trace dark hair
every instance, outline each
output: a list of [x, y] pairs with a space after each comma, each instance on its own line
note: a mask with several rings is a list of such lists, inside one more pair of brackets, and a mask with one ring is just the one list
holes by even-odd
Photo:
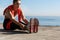
[[21, 1], [19, 0], [13, 0], [13, 4], [14, 3], [18, 1]]

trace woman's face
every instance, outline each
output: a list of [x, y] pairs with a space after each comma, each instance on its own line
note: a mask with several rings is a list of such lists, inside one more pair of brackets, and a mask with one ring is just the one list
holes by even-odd
[[15, 2], [14, 6], [17, 10], [18, 9], [20, 4], [21, 4], [21, 1], [16, 1], [18, 2]]

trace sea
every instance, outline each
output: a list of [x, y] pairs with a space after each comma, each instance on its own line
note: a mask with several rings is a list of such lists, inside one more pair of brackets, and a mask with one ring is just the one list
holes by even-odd
[[[43, 25], [54, 26], [60, 26], [60, 16], [26, 16], [26, 17], [29, 22], [30, 18], [37, 18], [39, 21], [39, 25]], [[0, 16], [0, 23], [3, 23], [4, 19], [4, 17], [2, 16]], [[16, 21], [18, 19], [16, 16]]]

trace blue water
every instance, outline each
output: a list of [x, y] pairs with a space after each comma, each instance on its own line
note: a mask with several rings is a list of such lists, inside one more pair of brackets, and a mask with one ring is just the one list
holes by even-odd
[[[60, 26], [60, 16], [26, 16], [27, 19], [30, 20], [30, 18], [38, 18], [40, 26], [41, 25], [45, 25], [56, 26]], [[0, 23], [3, 23], [4, 17], [0, 16]], [[16, 19], [17, 21], [17, 18]]]

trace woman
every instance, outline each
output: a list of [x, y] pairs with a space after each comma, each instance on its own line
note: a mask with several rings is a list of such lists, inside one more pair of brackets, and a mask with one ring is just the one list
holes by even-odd
[[[25, 29], [26, 28], [25, 25], [22, 24], [21, 21], [25, 21], [24, 22], [27, 26], [28, 22], [28, 21], [24, 16], [20, 7], [18, 6], [21, 4], [21, 0], [13, 0], [13, 4], [7, 7], [4, 11], [3, 16], [4, 14], [4, 19], [3, 26], [5, 30], [9, 30], [20, 29]], [[18, 15], [18, 21], [15, 20], [15, 16]]]

